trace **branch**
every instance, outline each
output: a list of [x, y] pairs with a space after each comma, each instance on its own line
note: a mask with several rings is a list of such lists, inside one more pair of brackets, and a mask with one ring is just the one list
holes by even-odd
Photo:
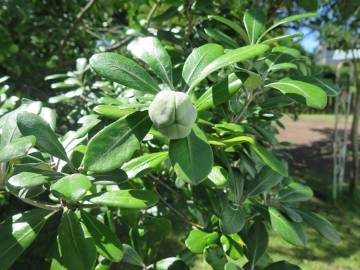
[[71, 35], [74, 31], [83, 18], [87, 11], [89, 11], [96, 2], [98, 0], [90, 0], [77, 15], [67, 34], [63, 40], [61, 41], [58, 55], [62, 57], [63, 51], [67, 42]]

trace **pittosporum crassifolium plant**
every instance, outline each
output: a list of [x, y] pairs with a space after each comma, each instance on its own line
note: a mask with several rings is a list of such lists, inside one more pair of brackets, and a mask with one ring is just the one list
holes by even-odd
[[96, 105], [94, 113], [80, 118], [81, 127], [60, 138], [55, 134], [55, 115], [40, 102], [24, 100], [20, 107], [4, 115], [0, 120], [1, 137], [0, 146], [0, 188], [35, 208], [12, 216], [0, 224], [0, 269], [9, 269], [27, 248], [43, 234], [47, 236], [45, 257], [52, 269], [86, 270], [97, 269], [189, 269], [194, 257], [201, 255], [214, 270], [256, 269], [277, 270], [300, 269], [285, 261], [274, 262], [268, 253], [269, 231], [273, 230], [289, 243], [298, 246], [307, 244], [303, 226], [310, 225], [329, 241], [338, 242], [339, 238], [329, 221], [303, 208], [301, 203], [310, 199], [313, 194], [310, 188], [288, 175], [285, 152], [278, 150], [281, 144], [276, 140], [276, 125], [281, 125], [279, 108], [299, 102], [316, 109], [325, 108], [328, 95], [337, 95], [337, 89], [323, 79], [311, 76], [307, 58], [296, 49], [278, 45], [281, 40], [290, 40], [299, 34], [270, 37], [271, 30], [283, 24], [316, 15], [304, 14], [284, 18], [266, 30], [264, 19], [258, 11], [247, 11], [244, 16], [242, 26], [219, 16], [209, 17], [216, 23], [222, 23], [234, 30], [244, 41], [244, 46], [231, 48], [219, 38], [218, 44], [208, 43], [194, 49], [183, 64], [181, 74], [174, 72], [172, 61], [166, 49], [156, 37], [140, 37], [128, 45], [129, 52], [144, 65], [122, 55], [108, 52], [96, 54], [90, 58], [90, 65], [97, 75], [122, 86], [125, 94], [129, 90], [133, 95], [123, 95], [121, 100]]

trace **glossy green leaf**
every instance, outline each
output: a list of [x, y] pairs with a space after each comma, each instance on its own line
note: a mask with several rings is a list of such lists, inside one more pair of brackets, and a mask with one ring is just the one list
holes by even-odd
[[318, 14], [316, 13], [305, 13], [303, 14], [299, 14], [287, 17], [276, 22], [263, 33], [262, 34], [259, 38], [258, 41], [260, 41], [268, 32], [277, 27], [283, 24], [289, 23], [295, 21], [304, 19], [316, 16], [318, 16]]
[[44, 175], [31, 172], [21, 172], [21, 173], [13, 175], [14, 176], [10, 177], [7, 183], [13, 187], [18, 188], [30, 188], [36, 186], [37, 186], [48, 183], [48, 177]]
[[30, 148], [34, 146], [36, 142], [36, 140], [35, 136], [26, 136], [24, 137], [16, 138], [0, 150], [0, 162], [6, 162], [11, 160], [14, 159], [20, 158], [26, 155], [30, 149]]
[[87, 270], [91, 270], [94, 268], [96, 259], [96, 250], [94, 242], [92, 238], [86, 236], [76, 215], [72, 210], [65, 210], [62, 216], [60, 224], [58, 230], [58, 252], [60, 257], [58, 263], [66, 269]]
[[230, 205], [227, 205], [223, 210], [220, 217], [220, 228], [223, 234], [227, 234], [238, 233], [244, 226], [247, 220], [247, 216], [245, 211], [243, 208]]
[[98, 253], [109, 260], [115, 262], [119, 262], [123, 256], [123, 252], [122, 245], [116, 234], [108, 227], [99, 221], [90, 214], [84, 211], [81, 212], [82, 221], [94, 241], [95, 246]]
[[27, 112], [22, 112], [17, 115], [17, 124], [19, 129], [21, 133], [25, 136], [33, 135], [36, 139], [36, 146], [42, 151], [44, 151], [60, 159], [67, 161], [68, 159], [64, 148], [57, 138], [54, 132], [50, 127], [48, 123], [43, 120], [39, 115]]
[[285, 217], [276, 209], [270, 206], [269, 211], [272, 228], [274, 229], [275, 233], [276, 232], [285, 240], [290, 243], [297, 246], [303, 246], [306, 244], [306, 240], [303, 236], [297, 229], [295, 224], [297, 224], [298, 223], [293, 223], [290, 221]]
[[255, 9], [247, 11], [244, 13], [243, 22], [249, 38], [250, 44], [255, 44], [261, 34], [265, 31], [265, 27], [266, 19], [265, 15], [261, 9]]
[[134, 265], [144, 267], [145, 265], [142, 259], [138, 253], [134, 250], [132, 246], [125, 244], [122, 245], [122, 246], [124, 253], [122, 261], [123, 262]]
[[300, 214], [298, 214], [297, 210], [288, 205], [281, 204], [282, 213], [283, 211], [286, 215], [288, 217], [293, 221], [299, 223], [303, 221], [303, 219]]
[[234, 263], [232, 262], [227, 262], [225, 266], [224, 270], [242, 270], [242, 268]]
[[165, 152], [159, 152], [157, 153], [145, 154], [131, 160], [126, 163], [122, 166], [122, 168], [127, 174], [130, 179], [135, 177], [140, 173], [144, 171], [158, 167], [163, 161], [167, 159], [169, 153]]
[[246, 46], [231, 50], [224, 54], [218, 57], [199, 72], [190, 85], [190, 90], [194, 88], [198, 84], [208, 76], [215, 71], [230, 65], [261, 55], [269, 49], [268, 45], [259, 44], [257, 45], [252, 45]]
[[93, 111], [105, 117], [106, 117], [114, 119], [118, 119], [125, 116], [135, 112], [137, 110], [134, 108], [129, 108], [113, 105], [99, 105], [94, 107]]
[[254, 266], [264, 254], [267, 248], [269, 239], [268, 233], [264, 223], [260, 221], [256, 221], [251, 227], [247, 235], [246, 242], [245, 240], [246, 246], [246, 255], [250, 263]]
[[324, 237], [328, 240], [337, 243], [341, 241], [340, 237], [331, 223], [327, 220], [319, 215], [306, 210], [296, 210], [302, 217], [304, 221], [315, 229]]
[[266, 267], [265, 270], [301, 270], [301, 268], [297, 266], [286, 261], [280, 261], [271, 264]]
[[97, 205], [112, 207], [122, 208], [139, 209], [143, 209], [148, 208], [158, 203], [158, 198], [156, 194], [149, 190], [116, 190], [114, 191], [110, 191], [98, 194], [91, 197], [89, 201]]
[[228, 177], [227, 173], [223, 167], [219, 166], [214, 166], [208, 176], [209, 180], [217, 187], [222, 188], [226, 185], [228, 181]]
[[171, 257], [169, 258], [163, 259], [155, 263], [155, 270], [187, 270], [188, 268], [184, 261], [183, 261], [180, 259], [175, 257]]
[[127, 48], [134, 56], [143, 61], [153, 70], [155, 74], [171, 87], [173, 88], [172, 71], [172, 64], [171, 59], [169, 55], [158, 39], [154, 37], [140, 37], [135, 40], [129, 44]]
[[74, 174], [63, 177], [50, 186], [50, 191], [57, 196], [71, 202], [75, 202], [80, 200], [86, 195], [87, 191], [91, 188], [92, 184], [88, 177], [82, 174]]
[[48, 211], [41, 209], [36, 209], [28, 211], [12, 216], [0, 224], [0, 263], [1, 269], [5, 270], [10, 269], [11, 266], [17, 259], [30, 245], [35, 239], [41, 230], [44, 225], [46, 221], [51, 215]]
[[307, 106], [319, 109], [323, 109], [327, 103], [327, 97], [325, 92], [321, 88], [316, 85], [301, 81], [289, 79], [290, 78], [285, 78], [278, 81], [265, 86], [268, 87], [274, 88], [287, 95], [297, 101], [299, 101], [307, 105]]
[[194, 127], [190, 134], [186, 137], [182, 139], [174, 140], [170, 140], [169, 151], [169, 157], [172, 165], [176, 173], [180, 177], [185, 181], [191, 184], [196, 185], [202, 182], [209, 174], [213, 166], [213, 155], [211, 147], [207, 142], [203, 134], [199, 128]]
[[239, 24], [235, 23], [232, 21], [220, 16], [215, 15], [211, 15], [210, 14], [209, 19], [213, 19], [222, 23], [226, 25], [231, 28], [238, 33], [245, 42], [247, 45], [249, 42], [249, 40], [245, 31]]
[[297, 78], [299, 79], [299, 80], [307, 82], [311, 84], [316, 85], [322, 89], [328, 96], [337, 96], [340, 92], [340, 90], [338, 86], [334, 84], [331, 80], [323, 78], [320, 78], [312, 76], [305, 76]]
[[284, 176], [288, 176], [288, 171], [286, 166], [279, 160], [269, 151], [258, 143], [251, 137], [247, 136], [239, 136], [229, 139], [223, 141], [223, 142], [228, 144], [235, 145], [239, 143], [242, 143], [247, 142], [255, 153], [261, 158], [263, 162], [275, 171], [279, 173], [280, 175]]
[[195, 49], [192, 52], [187, 58], [184, 64], [182, 73], [182, 77], [187, 84], [187, 85], [191, 86], [197, 79], [205, 67], [209, 65], [213, 61], [224, 53], [224, 48], [217, 44], [213, 44], [209, 43]]
[[84, 159], [84, 165], [86, 170], [97, 172], [107, 172], [119, 167], [125, 162], [130, 159], [135, 151], [140, 148], [140, 142], [149, 130], [152, 124], [147, 111], [139, 111], [128, 116], [124, 119], [120, 119], [106, 127], [94, 136], [90, 141], [87, 148]]
[[255, 196], [262, 193], [262, 192], [272, 190], [270, 189], [280, 183], [283, 178], [283, 176], [282, 176], [270, 168], [266, 166], [264, 166], [258, 175], [249, 183], [248, 188], [247, 196]]
[[306, 201], [312, 198], [313, 196], [313, 192], [311, 188], [309, 187], [296, 182], [292, 182], [286, 187], [281, 190], [280, 191], [278, 195], [281, 202], [288, 202], [286, 203], [297, 202]]
[[109, 52], [94, 54], [90, 59], [90, 65], [95, 71], [99, 75], [111, 81], [113, 81], [125, 86], [138, 90], [144, 93], [152, 93], [154, 94], [160, 91], [156, 81], [151, 77], [147, 71], [135, 62], [128, 58], [118, 54]]
[[207, 247], [206, 247], [203, 254], [206, 262], [215, 270], [223, 270], [227, 261], [226, 255], [225, 254], [221, 247], [217, 245], [211, 245]]
[[199, 230], [192, 230], [189, 235], [185, 241], [186, 246], [191, 252], [200, 254], [203, 253], [204, 249], [208, 246], [216, 242], [217, 241], [219, 236], [217, 232], [207, 232]]
[[240, 237], [239, 234], [232, 234], [230, 235], [222, 235], [220, 239], [220, 244], [221, 242], [224, 251], [228, 256], [234, 260], [237, 260], [244, 256], [243, 248], [245, 244], [244, 243]]
[[221, 81], [212, 86], [205, 91], [195, 103], [195, 106], [198, 112], [208, 109], [214, 106], [217, 106], [225, 102], [235, 93], [240, 90], [242, 84], [241, 79], [240, 81], [234, 72], [227, 77]]
[[278, 64], [274, 64], [269, 67], [268, 71], [272, 71], [272, 72], [280, 70], [286, 70], [293, 69], [297, 69], [297, 66], [295, 64], [291, 63], [280, 63]]

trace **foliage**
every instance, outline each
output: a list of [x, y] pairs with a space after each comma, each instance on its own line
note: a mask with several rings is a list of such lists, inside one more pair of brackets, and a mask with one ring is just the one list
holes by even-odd
[[[10, 155], [0, 160], [0, 186], [13, 196], [37, 208], [14, 215], [1, 224], [0, 263], [7, 270], [35, 240], [41, 247], [52, 247], [43, 256], [42, 263], [50, 262], [50, 269], [108, 269], [112, 266], [129, 269], [188, 269], [197, 254], [201, 254], [213, 269], [292, 269], [297, 267], [285, 262], [273, 262], [267, 254], [269, 231], [273, 230], [291, 244], [301, 246], [306, 244], [304, 225], [312, 226], [330, 241], [336, 242], [340, 240], [332, 225], [322, 217], [302, 208], [300, 204], [312, 197], [312, 190], [289, 176], [284, 152], [277, 151], [276, 126], [281, 115], [278, 108], [297, 102], [316, 109], [325, 108], [328, 94], [333, 95], [335, 90], [313, 83], [309, 59], [291, 45], [292, 35], [271, 35], [279, 25], [316, 15], [312, 13], [284, 18], [267, 27], [265, 14], [259, 9], [251, 9], [244, 13], [242, 24], [219, 17], [212, 17], [217, 25], [223, 23], [237, 34], [231, 39], [220, 30], [203, 32], [205, 39], [215, 41], [197, 46], [188, 54], [181, 50], [176, 57], [168, 52], [167, 47], [176, 49], [176, 42], [170, 42], [159, 33], [156, 38], [146, 33], [128, 46], [129, 53], [123, 55], [107, 52], [95, 54], [90, 60], [90, 65], [96, 74], [117, 84], [103, 82], [110, 87], [109, 93], [100, 86], [99, 97], [93, 95], [92, 79], [87, 80], [85, 74], [91, 72], [83, 59], [78, 60], [77, 71], [68, 73], [64, 82], [55, 84], [53, 88], [76, 88], [49, 100], [50, 104], [63, 101], [70, 106], [76, 96], [85, 101], [76, 107], [81, 111], [80, 127], [59, 137], [55, 132], [55, 114], [41, 102], [23, 100], [20, 106], [0, 118], [0, 149], [10, 149]], [[148, 111], [155, 97], [162, 90], [181, 92], [195, 106], [197, 118], [187, 136], [180, 135], [175, 139], [154, 125]], [[165, 242], [174, 234], [178, 236], [174, 241], [177, 247], [168, 251]], [[172, 108], [175, 113], [184, 113], [180, 119], [193, 118], [194, 112]], [[141, 59], [145, 65], [130, 58], [129, 54]], [[156, 109], [160, 115], [164, 108], [161, 103]], [[244, 265], [240, 264], [239, 258], [246, 258]], [[41, 234], [51, 234], [48, 238], [42, 238]]]

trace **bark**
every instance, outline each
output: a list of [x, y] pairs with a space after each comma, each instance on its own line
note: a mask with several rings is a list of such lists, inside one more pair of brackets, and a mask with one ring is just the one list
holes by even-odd
[[352, 170], [350, 179], [349, 188], [349, 192], [353, 195], [355, 193], [359, 179], [360, 174], [359, 151], [359, 139], [358, 134], [360, 115], [360, 84], [357, 63], [354, 63], [354, 76], [356, 87], [356, 94], [354, 102], [353, 117], [351, 132], [351, 142], [352, 158], [352, 162], [351, 166]]

